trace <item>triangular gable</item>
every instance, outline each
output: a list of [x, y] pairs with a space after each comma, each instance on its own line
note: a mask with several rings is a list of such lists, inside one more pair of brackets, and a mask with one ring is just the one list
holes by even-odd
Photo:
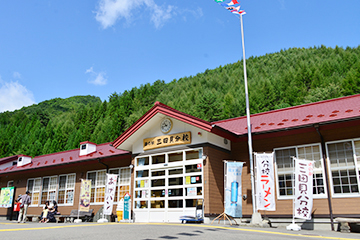
[[117, 139], [113, 141], [112, 145], [116, 148], [131, 151], [131, 145], [134, 139], [136, 139], [142, 135], [141, 129], [146, 129], [145, 125], [152, 121], [159, 121], [161, 118], [168, 117], [172, 118], [191, 125], [205, 131], [210, 132], [233, 141], [236, 137], [235, 135], [227, 131], [216, 126], [209, 122], [187, 114], [179, 111], [159, 102], [155, 102], [154, 106], [121, 135]]

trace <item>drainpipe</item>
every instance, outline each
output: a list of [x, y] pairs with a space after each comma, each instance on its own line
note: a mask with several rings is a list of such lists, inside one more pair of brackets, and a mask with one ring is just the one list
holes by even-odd
[[98, 159], [98, 162], [103, 165], [106, 166], [106, 173], [109, 173], [109, 166], [102, 162], [101, 163], [101, 159]]
[[334, 223], [333, 216], [331, 199], [330, 195], [329, 182], [329, 178], [326, 161], [327, 157], [326, 153], [325, 142], [323, 137], [319, 129], [319, 124], [315, 124], [314, 127], [319, 135], [321, 140], [321, 145], [323, 156], [323, 160], [325, 175], [326, 185], [328, 196], [328, 203], [330, 216], [331, 226], [332, 231], [334, 231]]

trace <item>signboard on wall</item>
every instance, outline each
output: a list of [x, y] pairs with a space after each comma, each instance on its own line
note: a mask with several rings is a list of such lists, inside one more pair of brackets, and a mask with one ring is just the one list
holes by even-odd
[[14, 187], [4, 187], [6, 188], [1, 188], [0, 197], [0, 207], [7, 208], [13, 207], [12, 206], [14, 191]]
[[144, 151], [159, 148], [177, 145], [190, 144], [191, 142], [191, 132], [189, 131], [190, 132], [176, 133], [178, 134], [165, 135], [151, 138], [147, 138], [143, 140], [143, 147]]

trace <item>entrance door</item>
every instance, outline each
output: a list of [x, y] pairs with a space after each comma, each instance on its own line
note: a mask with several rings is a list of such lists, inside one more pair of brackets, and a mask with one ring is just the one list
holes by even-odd
[[[135, 193], [134, 210], [136, 222], [179, 222], [180, 216], [185, 215], [195, 216], [195, 211], [196, 199], [203, 199], [203, 174], [202, 159], [198, 157], [200, 150], [190, 150], [171, 153], [172, 152], [159, 155], [155, 155], [136, 159], [137, 163], [135, 167]], [[190, 153], [193, 155], [192, 159]]]

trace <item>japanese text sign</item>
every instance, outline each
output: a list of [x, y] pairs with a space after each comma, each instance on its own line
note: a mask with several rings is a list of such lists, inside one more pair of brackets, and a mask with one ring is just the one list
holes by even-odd
[[256, 161], [256, 177], [257, 181], [256, 188], [257, 209], [260, 210], [275, 211], [276, 209], [275, 199], [275, 195], [274, 174], [273, 153], [269, 154], [267, 153], [259, 154], [255, 153]]
[[143, 140], [143, 149], [146, 150], [154, 149], [159, 148], [177, 145], [188, 144], [192, 143], [191, 142], [191, 132], [182, 132], [184, 133], [180, 133], [169, 135], [160, 136], [151, 138], [147, 138]]
[[81, 179], [81, 183], [80, 198], [80, 211], [89, 211], [90, 207], [91, 188], [91, 180], [89, 180]]
[[113, 206], [114, 199], [117, 186], [117, 175], [115, 174], [107, 174], [106, 183], [105, 194], [104, 207], [103, 214], [106, 215], [110, 215], [112, 214]]
[[314, 161], [303, 160], [299, 159], [295, 159], [295, 187], [294, 210], [294, 217], [297, 218], [309, 220], [311, 219], [311, 215], [313, 203], [313, 169]]

